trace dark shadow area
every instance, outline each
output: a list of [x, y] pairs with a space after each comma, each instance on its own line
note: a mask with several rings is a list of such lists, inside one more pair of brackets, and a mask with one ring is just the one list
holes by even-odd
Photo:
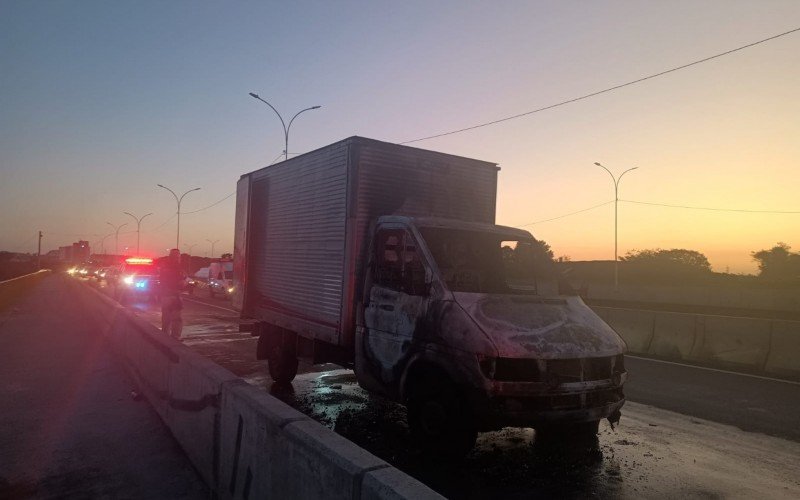
[[404, 406], [368, 394], [358, 387], [352, 372], [336, 372], [330, 376], [323, 375], [313, 380], [309, 386], [296, 382], [294, 388], [270, 386], [273, 395], [330, 428], [339, 434], [449, 498], [527, 498], [538, 496], [559, 498], [618, 497], [621, 482], [620, 466], [612, 456], [605, 457], [596, 435], [587, 438], [571, 437], [560, 432], [538, 434], [531, 429], [508, 428], [480, 435], [476, 446], [464, 459], [456, 460], [429, 455], [415, 446], [407, 421], [407, 412]]

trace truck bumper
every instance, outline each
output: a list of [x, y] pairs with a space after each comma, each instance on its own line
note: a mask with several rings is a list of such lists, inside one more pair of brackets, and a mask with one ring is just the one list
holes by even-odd
[[575, 423], [596, 421], [606, 418], [618, 417], [619, 411], [625, 402], [623, 387], [624, 375], [618, 380], [597, 381], [589, 383], [562, 384], [557, 387], [550, 387], [545, 384], [533, 383], [515, 383], [493, 382], [490, 390], [479, 395], [473, 395], [473, 403], [479, 427], [484, 431], [495, 430], [505, 427], [530, 427], [550, 423]]

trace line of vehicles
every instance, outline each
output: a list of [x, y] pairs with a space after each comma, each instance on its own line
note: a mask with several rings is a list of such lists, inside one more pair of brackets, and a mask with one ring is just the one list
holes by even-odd
[[[159, 296], [159, 261], [150, 258], [138, 257], [129, 257], [119, 264], [108, 266], [103, 266], [94, 262], [87, 262], [68, 270], [68, 274], [105, 283], [112, 288], [114, 297], [122, 304], [132, 301], [149, 300], [155, 302]], [[190, 295], [203, 292], [210, 298], [230, 298], [232, 290], [232, 284], [233, 262], [228, 258], [224, 258], [217, 261], [211, 262], [209, 266], [201, 268], [191, 275], [185, 276], [185, 290]]]

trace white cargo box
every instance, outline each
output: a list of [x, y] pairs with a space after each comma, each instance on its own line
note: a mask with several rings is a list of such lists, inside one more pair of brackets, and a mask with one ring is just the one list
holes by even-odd
[[241, 176], [237, 186], [233, 303], [243, 317], [264, 321], [292, 330], [303, 336], [342, 346], [353, 345], [356, 303], [361, 299], [370, 225], [381, 215], [430, 216], [494, 224], [498, 166], [492, 163], [358, 137], [352, 137], [328, 146]]

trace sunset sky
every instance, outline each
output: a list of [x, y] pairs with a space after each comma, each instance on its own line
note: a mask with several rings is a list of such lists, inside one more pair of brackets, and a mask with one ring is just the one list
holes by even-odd
[[[86, 238], [99, 253], [101, 238], [113, 231], [108, 224], [129, 223], [120, 233], [120, 247], [135, 247], [135, 223], [124, 211], [148, 216], [142, 227], [143, 254], [162, 255], [175, 243], [175, 201], [158, 183], [181, 193], [197, 186], [203, 189], [186, 196], [182, 208], [187, 213], [181, 217], [182, 250], [206, 256], [216, 238], [215, 253], [232, 250], [234, 205], [233, 193], [238, 176], [273, 162], [283, 151], [283, 131], [274, 112], [247, 94], [257, 92], [288, 118], [305, 107], [322, 105], [296, 119], [290, 134], [289, 154], [303, 153], [353, 135], [395, 142], [404, 142], [520, 114], [654, 74], [800, 27], [800, 1], [459, 2], [192, 2], [2, 1], [0, 8], [0, 250], [36, 252], [36, 231], [44, 231], [43, 252]], [[620, 199], [619, 210], [619, 254], [635, 249], [686, 248], [704, 252], [716, 271], [756, 272], [750, 253], [783, 242], [800, 251], [800, 31], [735, 53], [604, 94], [509, 121], [410, 145], [499, 163], [498, 223], [525, 228], [550, 244], [556, 254], [576, 260], [614, 259], [614, 203], [573, 215], [557, 218], [614, 200], [613, 182], [597, 161], [616, 174], [635, 166], [620, 182]], [[114, 251], [114, 235], [104, 240], [106, 252]], [[723, 209], [699, 210], [661, 205]]]

